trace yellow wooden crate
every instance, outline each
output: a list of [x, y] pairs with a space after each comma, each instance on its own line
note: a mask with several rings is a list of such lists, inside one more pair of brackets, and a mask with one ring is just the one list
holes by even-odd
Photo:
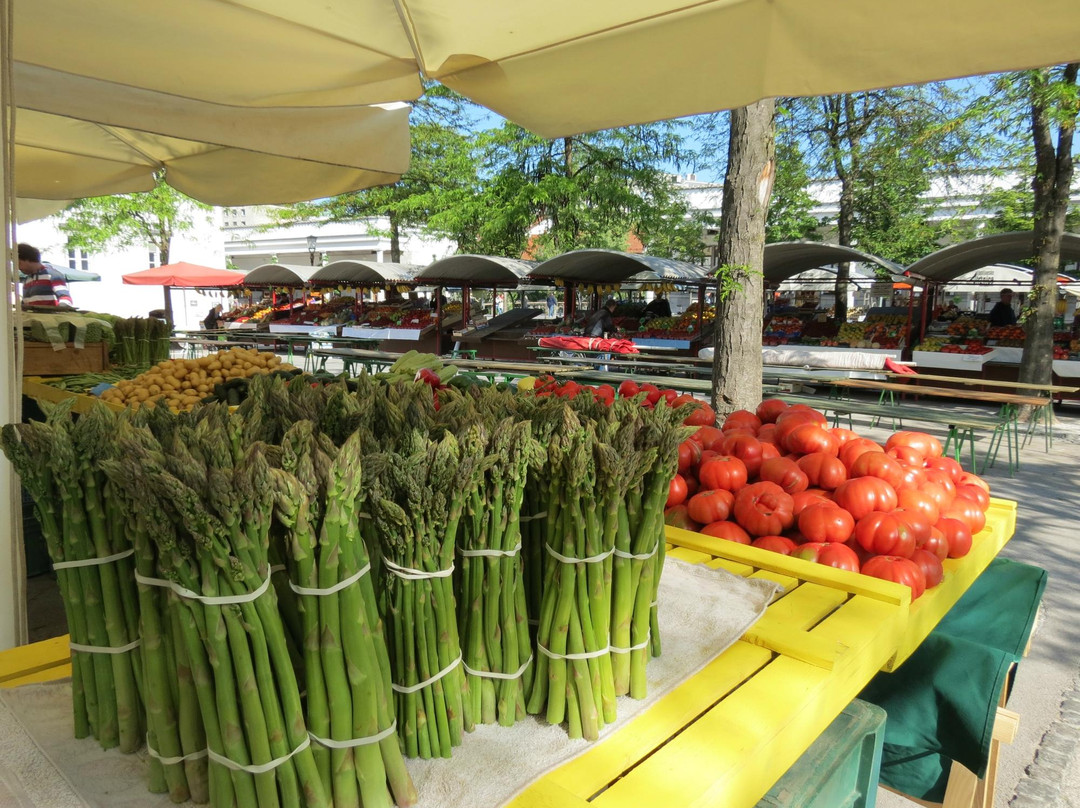
[[94, 404], [101, 402], [111, 409], [118, 411], [124, 410], [123, 406], [110, 402], [104, 402], [97, 396], [73, 393], [49, 385], [40, 380], [33, 378], [24, 378], [22, 386], [23, 394], [38, 401], [44, 401], [54, 403], [59, 403], [68, 399], [75, 399], [72, 411], [78, 413], [88, 413]]

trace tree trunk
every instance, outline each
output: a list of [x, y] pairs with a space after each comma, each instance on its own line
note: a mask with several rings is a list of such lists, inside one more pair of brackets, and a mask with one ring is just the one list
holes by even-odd
[[[763, 317], [763, 284], [762, 275], [766, 217], [774, 174], [775, 99], [767, 99], [731, 112], [728, 164], [724, 187], [718, 250], [720, 268], [715, 335], [713, 404], [719, 414], [743, 408], [753, 410], [762, 398], [761, 328]], [[739, 284], [742, 288], [725, 287], [725, 275]]]
[[[853, 224], [854, 218], [854, 196], [852, 184], [845, 179], [842, 183], [838, 217], [838, 243], [843, 246], [851, 246]], [[834, 314], [836, 322], [841, 325], [847, 321], [847, 297], [850, 274], [850, 262], [841, 262], [837, 266], [834, 294], [835, 301]]]
[[[159, 232], [159, 237], [157, 245], [159, 254], [159, 266], [167, 265], [170, 261], [171, 233], [167, 232], [162, 228]], [[174, 326], [175, 322], [171, 296], [172, 288], [166, 285], [163, 290], [164, 298], [164, 308], [166, 321], [171, 329]]]
[[391, 214], [389, 218], [390, 223], [391, 257], [391, 262], [396, 263], [401, 263], [400, 234], [400, 227], [395, 215]]
[[[1031, 129], [1036, 159], [1036, 169], [1033, 181], [1034, 199], [1034, 221], [1033, 248], [1036, 258], [1036, 265], [1031, 293], [1026, 305], [1030, 312], [1025, 322], [1026, 333], [1018, 380], [1024, 383], [1051, 384], [1052, 378], [1053, 323], [1057, 298], [1057, 277], [1060, 270], [1061, 246], [1073, 174], [1072, 146], [1077, 114], [1075, 104], [1069, 109], [1058, 108], [1046, 88], [1050, 80], [1050, 70], [1039, 70], [1032, 77]], [[1071, 86], [1077, 83], [1078, 65], [1074, 63], [1065, 67], [1061, 82]], [[1052, 129], [1055, 119], [1058, 127], [1057, 143], [1055, 147]]]

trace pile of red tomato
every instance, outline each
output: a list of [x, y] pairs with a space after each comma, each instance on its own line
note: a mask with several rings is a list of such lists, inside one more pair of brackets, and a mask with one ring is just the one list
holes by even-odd
[[974, 536], [985, 527], [990, 487], [980, 478], [964, 471], [955, 460], [942, 456], [942, 444], [930, 434], [908, 431], [893, 433], [883, 446], [844, 428], [829, 428], [825, 415], [807, 406], [769, 398], [753, 412], [742, 410], [730, 414], [720, 429], [704, 425], [679, 449], [679, 473], [671, 482], [666, 514], [667, 524], [908, 585], [914, 599], [943, 580], [942, 560], [967, 555]]
[[640, 402], [641, 406], [651, 410], [660, 403], [675, 407], [693, 404], [696, 408], [684, 422], [688, 426], [701, 426], [715, 424], [716, 414], [710, 405], [688, 394], [681, 394], [671, 389], [662, 389], [650, 383], [640, 385], [629, 379], [622, 382], [617, 390], [610, 385], [604, 384], [596, 386], [582, 385], [573, 380], [560, 381], [551, 376], [539, 377], [532, 389], [537, 397], [551, 396], [572, 399], [580, 395], [591, 395], [597, 400], [610, 406], [616, 397], [632, 399], [641, 395]]

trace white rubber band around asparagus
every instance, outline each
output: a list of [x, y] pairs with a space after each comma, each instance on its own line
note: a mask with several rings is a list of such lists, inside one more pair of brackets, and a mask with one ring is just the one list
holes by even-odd
[[180, 596], [189, 599], [196, 600], [207, 605], [227, 605], [240, 604], [253, 601], [266, 592], [271, 582], [271, 576], [267, 577], [255, 591], [243, 595], [217, 596], [205, 596], [187, 589], [172, 581], [162, 579], [143, 576], [136, 571], [135, 576], [137, 582], [145, 585], [156, 586], [170, 589]]
[[426, 680], [417, 684], [405, 686], [391, 683], [393, 691], [407, 694], [416, 692], [436, 682], [454, 670], [458, 665], [462, 663], [462, 656], [460, 652], [456, 659], [444, 668]]
[[615, 547], [604, 553], [598, 555], [582, 558], [566, 556], [553, 549], [551, 546], [545, 543], [545, 547], [548, 553], [554, 558], [563, 563], [595, 563], [604, 561], [608, 558], [615, 552]]
[[514, 557], [518, 555], [523, 547], [520, 542], [514, 547], [509, 550], [487, 549], [461, 550], [460, 553], [463, 557]]
[[160, 754], [150, 745], [149, 734], [146, 735], [146, 745], [147, 753], [152, 757], [158, 760], [164, 765], [173, 765], [182, 763], [189, 760], [195, 760], [200, 759], [208, 755], [209, 750], [205, 748], [199, 751], [185, 755], [176, 757], [167, 757]]
[[74, 568], [107, 564], [134, 555], [134, 549], [128, 549], [105, 557], [80, 560], [56, 562], [52, 565], [54, 570], [59, 569]]
[[452, 563], [448, 569], [431, 572], [414, 569], [398, 565], [383, 556], [382, 560], [385, 566], [395, 575], [406, 580], [417, 580], [448, 577], [453, 573], [455, 567]]
[[527, 522], [539, 519], [544, 518], [548, 515], [548, 511], [543, 511], [531, 515], [519, 516], [518, 522]]
[[141, 645], [141, 639], [137, 639], [125, 645], [117, 647], [105, 646], [95, 646], [69, 642], [69, 648], [74, 651], [87, 653], [110, 654], [120, 654], [133, 650]]
[[296, 755], [310, 746], [311, 737], [305, 737], [296, 748], [284, 756], [262, 764], [239, 764], [226, 757], [216, 753], [208, 748], [207, 753], [210, 760], [233, 770], [246, 772], [252, 774], [262, 774], [270, 771], [282, 765]]
[[339, 749], [345, 749], [378, 743], [394, 734], [397, 728], [396, 718], [388, 728], [374, 735], [342, 741], [322, 738], [314, 734], [309, 732], [310, 738], [320, 745], [330, 748]]
[[553, 652], [538, 643], [537, 647], [544, 655], [552, 659], [581, 660], [585, 660], [602, 656], [611, 650], [610, 646], [595, 651], [565, 654], [561, 654]]
[[463, 661], [462, 664], [466, 672], [477, 677], [504, 680], [514, 680], [520, 678], [534, 659], [531, 654], [515, 673], [506, 673], [491, 671], [485, 671], [472, 669], [468, 664]]
[[610, 646], [610, 652], [615, 653], [624, 654], [643, 649], [649, 646], [651, 639], [651, 631], [648, 632], [645, 640], [637, 644], [625, 648], [614, 646], [615, 645]]
[[289, 581], [290, 588], [296, 593], [301, 595], [324, 596], [334, 594], [357, 581], [371, 570], [371, 566], [369, 562], [363, 566], [359, 571], [331, 587], [325, 588], [311, 588], [299, 586]]
[[659, 541], [651, 552], [643, 554], [635, 554], [626, 552], [616, 548], [613, 551], [615, 556], [628, 559], [639, 560], [648, 560], [657, 554], [659, 547]]

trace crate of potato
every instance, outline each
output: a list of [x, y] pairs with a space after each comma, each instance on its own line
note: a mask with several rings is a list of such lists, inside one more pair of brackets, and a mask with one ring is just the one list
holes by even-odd
[[189, 410], [213, 392], [216, 385], [225, 384], [234, 378], [249, 378], [255, 375], [293, 368], [271, 352], [239, 347], [235, 347], [196, 359], [174, 359], [160, 362], [133, 379], [120, 382], [100, 395], [104, 401], [134, 408], [163, 401], [172, 410]]

